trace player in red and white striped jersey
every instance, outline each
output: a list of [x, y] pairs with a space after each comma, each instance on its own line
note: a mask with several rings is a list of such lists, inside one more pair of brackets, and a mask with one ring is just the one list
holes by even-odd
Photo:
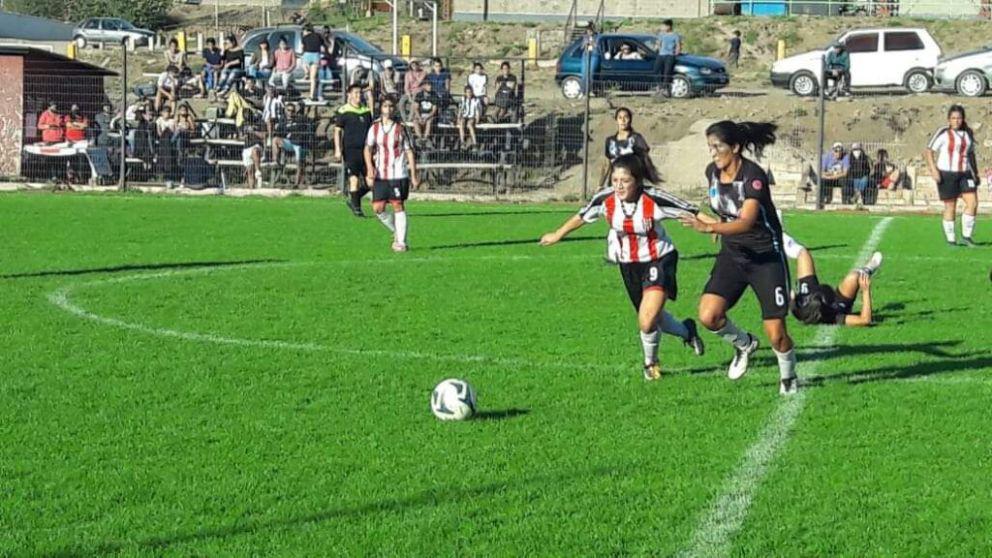
[[664, 310], [665, 301], [677, 298], [676, 274], [678, 257], [676, 248], [661, 223], [664, 219], [674, 219], [685, 213], [698, 214], [698, 207], [662, 191], [644, 188], [644, 181], [659, 182], [652, 166], [646, 166], [640, 156], [631, 154], [619, 157], [612, 163], [611, 188], [601, 191], [583, 208], [555, 231], [543, 235], [539, 243], [544, 246], [553, 245], [585, 224], [604, 218], [610, 226], [608, 237], [608, 260], [620, 264], [620, 271], [630, 299], [637, 311], [644, 359], [644, 374], [646, 381], [660, 378], [661, 370], [658, 360], [658, 346], [661, 332], [679, 337], [699, 355], [704, 353], [703, 344], [696, 331], [695, 323], [691, 318], [680, 322]]
[[[386, 97], [382, 102], [380, 108], [380, 118], [371, 124], [365, 143], [364, 155], [367, 171], [366, 182], [373, 191], [373, 209], [377, 217], [387, 229], [394, 233], [393, 251], [404, 253], [407, 249], [407, 218], [404, 202], [408, 198], [410, 183], [416, 189], [419, 185], [415, 156], [410, 139], [401, 123], [393, 118], [396, 108], [396, 100], [392, 97]], [[387, 201], [392, 207], [393, 213], [386, 212]]]
[[974, 246], [972, 238], [974, 230], [978, 204], [977, 189], [980, 181], [974, 146], [974, 136], [965, 119], [965, 109], [959, 105], [952, 105], [948, 112], [948, 124], [937, 131], [931, 139], [924, 153], [931, 175], [937, 184], [939, 196], [944, 203], [943, 220], [942, 224], [947, 242], [951, 245], [956, 245], [955, 234], [956, 206], [959, 197], [965, 202], [965, 208], [962, 218], [962, 239], [965, 245]]

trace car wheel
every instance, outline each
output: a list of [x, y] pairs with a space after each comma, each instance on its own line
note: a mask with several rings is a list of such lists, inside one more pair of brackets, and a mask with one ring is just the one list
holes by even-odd
[[578, 99], [583, 96], [583, 87], [580, 78], [576, 76], [568, 76], [561, 81], [561, 90], [564, 97], [571, 100]]
[[672, 77], [670, 88], [670, 93], [672, 98], [684, 99], [692, 96], [692, 88], [691, 83], [687, 77], [678, 75]]
[[955, 89], [959, 95], [970, 97], [978, 97], [984, 95], [988, 87], [987, 81], [982, 73], [976, 70], [968, 70], [960, 75], [955, 82]]
[[817, 89], [817, 85], [815, 77], [811, 74], [806, 72], [796, 74], [791, 78], [789, 88], [795, 95], [805, 97], [816, 95]]
[[924, 70], [912, 70], [906, 75], [905, 82], [906, 89], [912, 93], [923, 93], [929, 90], [931, 86], [930, 76]]
[[76, 43], [77, 48], [81, 49], [86, 47], [87, 42], [85, 38], [86, 37], [80, 36], [82, 35], [77, 35], [74, 39], [75, 45]]

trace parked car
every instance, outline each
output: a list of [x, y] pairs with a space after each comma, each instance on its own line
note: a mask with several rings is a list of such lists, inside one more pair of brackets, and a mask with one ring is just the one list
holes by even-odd
[[[657, 37], [650, 35], [618, 34], [602, 34], [597, 36], [595, 47], [589, 58], [591, 85], [593, 91], [612, 88], [624, 91], [649, 90], [657, 87], [661, 78], [660, 70], [656, 68], [657, 50]], [[723, 62], [714, 58], [684, 54], [677, 57], [671, 85], [671, 95], [676, 98], [686, 98], [697, 94], [713, 92], [729, 85], [729, 77]], [[585, 62], [583, 54], [583, 38], [577, 38], [568, 45], [558, 59], [555, 79], [565, 98], [576, 99], [583, 96], [585, 85]], [[625, 44], [640, 59], [619, 59], [618, 54]]]
[[[841, 35], [835, 42], [844, 44], [850, 55], [851, 88], [870, 87], [901, 86], [914, 93], [920, 93], [929, 90], [933, 83], [933, 71], [941, 55], [940, 47], [927, 30], [920, 28], [879, 28], [853, 30]], [[806, 96], [815, 95], [819, 89], [822, 60], [830, 48], [795, 55], [775, 62], [771, 69], [771, 81], [774, 86], [790, 89], [795, 95]]]
[[[343, 76], [349, 78], [355, 70], [361, 67], [370, 69], [372, 73], [377, 75], [382, 72], [385, 63], [391, 64], [399, 80], [409, 64], [400, 57], [385, 53], [381, 48], [367, 41], [358, 35], [341, 30], [334, 30], [335, 49], [339, 67], [332, 70], [338, 80]], [[259, 28], [250, 31], [244, 36], [243, 46], [248, 64], [259, 49], [259, 45], [263, 40], [267, 40], [272, 50], [277, 49], [280, 39], [285, 37], [297, 54], [297, 66], [293, 73], [293, 79], [306, 79], [307, 73], [302, 61], [302, 39], [303, 31], [301, 25], [283, 25], [283, 26]]]
[[975, 97], [984, 95], [989, 88], [992, 77], [992, 44], [986, 48], [942, 59], [934, 69], [935, 88], [947, 91], [953, 91], [962, 96]]
[[74, 39], [78, 47], [83, 48], [89, 43], [100, 42], [112, 42], [119, 43], [129, 37], [133, 37], [136, 45], [146, 45], [154, 39], [155, 35], [153, 31], [136, 27], [126, 20], [118, 18], [90, 18], [80, 23], [74, 30]]

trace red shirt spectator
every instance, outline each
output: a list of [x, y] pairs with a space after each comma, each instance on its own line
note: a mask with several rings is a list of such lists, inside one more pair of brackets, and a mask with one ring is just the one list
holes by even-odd
[[42, 135], [42, 141], [46, 143], [57, 143], [63, 141], [64, 137], [64, 117], [58, 114], [56, 105], [53, 103], [49, 105], [48, 109], [41, 114], [38, 121], [38, 127], [41, 131]]
[[86, 140], [86, 131], [89, 126], [89, 122], [87, 117], [79, 112], [79, 106], [73, 105], [69, 115], [64, 118], [65, 132], [65, 139], [74, 142]]

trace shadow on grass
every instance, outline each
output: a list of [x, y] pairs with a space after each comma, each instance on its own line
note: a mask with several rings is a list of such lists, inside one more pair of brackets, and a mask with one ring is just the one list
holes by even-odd
[[459, 212], [437, 213], [411, 213], [412, 217], [419, 218], [471, 217], [501, 216], [506, 215], [546, 215], [550, 214], [565, 215], [574, 215], [576, 211], [568, 209], [561, 210], [516, 211], [496, 211], [474, 212]]
[[[921, 353], [927, 355], [939, 357], [956, 357], [945, 349], [959, 346], [963, 342], [959, 340], [952, 340], [948, 341], [935, 341], [922, 345], [914, 343], [871, 344], [865, 345], [839, 345], [827, 347], [797, 347], [798, 359], [800, 363], [812, 361], [824, 360], [863, 355], [875, 355], [887, 353]], [[776, 357], [763, 356], [751, 361], [758, 366], [778, 366]], [[835, 327], [833, 326], [817, 326], [821, 327]]]
[[513, 408], [503, 410], [483, 411], [475, 414], [472, 420], [485, 421], [501, 421], [529, 414], [529, 409], [523, 409]]
[[85, 268], [65, 270], [50, 270], [0, 275], [0, 279], [8, 279], [53, 277], [138, 271], [174, 270], [194, 268], [221, 267], [269, 263], [278, 263], [285, 260], [267, 259], [255, 259], [253, 260], [216, 261], [202, 261], [167, 263], [131, 264], [93, 268]]
[[508, 479], [472, 487], [444, 487], [425, 490], [409, 496], [389, 498], [360, 505], [332, 508], [319, 512], [280, 519], [264, 521], [241, 520], [238, 525], [211, 527], [130, 541], [110, 541], [93, 548], [73, 547], [62, 549], [47, 556], [70, 557], [119, 553], [126, 549], [136, 547], [143, 550], [160, 550], [176, 545], [257, 533], [268, 530], [292, 528], [335, 520], [346, 520], [370, 515], [396, 513], [418, 508], [453, 502], [468, 501], [482, 497], [497, 496], [508, 491], [517, 491], [530, 486], [555, 485], [574, 482], [581, 477], [598, 477], [615, 475], [624, 471], [620, 468], [608, 467], [599, 467], [554, 475], [541, 475], [523, 479]]
[[856, 384], [927, 377], [936, 375], [966, 371], [972, 371], [992, 367], [992, 357], [986, 352], [976, 352], [959, 355], [952, 355], [948, 358], [926, 362], [922, 362], [903, 367], [887, 366], [873, 369], [821, 376], [816, 376], [802, 379], [804, 386], [817, 387], [826, 383], [839, 381], [851, 384]]

